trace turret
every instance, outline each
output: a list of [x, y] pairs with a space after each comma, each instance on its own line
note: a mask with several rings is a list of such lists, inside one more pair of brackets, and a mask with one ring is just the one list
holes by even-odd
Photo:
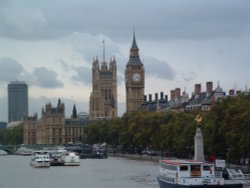
[[133, 38], [132, 45], [130, 49], [130, 52], [129, 63], [134, 64], [142, 64], [140, 58], [139, 53], [139, 49], [137, 45], [135, 35], [135, 31], [133, 34]]
[[75, 119], [77, 118], [77, 112], [75, 104], [74, 104], [72, 112], [72, 118]]

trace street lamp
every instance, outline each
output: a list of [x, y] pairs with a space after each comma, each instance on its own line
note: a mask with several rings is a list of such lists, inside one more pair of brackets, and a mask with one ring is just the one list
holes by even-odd
[[230, 148], [227, 148], [226, 159], [229, 166], [230, 168]]
[[161, 159], [163, 159], [164, 155], [163, 150], [163, 146], [161, 144]]

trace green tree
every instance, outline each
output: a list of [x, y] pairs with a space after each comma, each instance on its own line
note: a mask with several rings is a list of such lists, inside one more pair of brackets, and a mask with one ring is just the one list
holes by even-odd
[[119, 145], [119, 141], [121, 130], [122, 130], [123, 122], [121, 118], [114, 118], [109, 121], [109, 126], [107, 134], [108, 134], [107, 137], [107, 143], [113, 146], [117, 146]]
[[250, 121], [250, 108], [249, 110], [250, 102], [250, 93], [243, 93], [238, 96], [228, 97], [217, 103], [207, 115], [206, 117], [205, 130], [205, 144], [208, 153], [212, 154], [220, 155], [226, 158], [232, 162], [238, 162], [241, 157], [245, 157], [249, 155], [249, 143]]
[[[182, 112], [167, 112], [163, 113], [144, 111], [138, 111], [131, 113], [125, 113], [122, 117], [104, 121], [100, 121], [92, 125], [87, 127], [85, 131], [87, 135], [89, 143], [106, 142], [113, 146], [122, 145], [124, 149], [132, 151], [135, 149], [150, 148], [158, 150], [164, 150], [169, 154], [175, 155], [178, 157], [189, 157], [189, 155], [193, 155], [196, 124], [194, 120], [196, 116], [201, 111], [195, 111], [190, 113]], [[242, 157], [249, 157], [250, 145], [250, 93], [242, 93], [241, 95], [232, 97], [227, 97], [213, 105], [211, 111], [206, 112], [202, 112], [203, 120], [202, 125], [202, 129], [204, 140], [205, 155], [208, 156], [213, 155], [225, 157], [232, 162], [237, 162]]]
[[7, 129], [0, 129], [0, 143], [4, 145], [8, 145], [8, 144], [12, 145], [21, 144], [23, 143], [23, 125], [20, 125], [13, 128]]

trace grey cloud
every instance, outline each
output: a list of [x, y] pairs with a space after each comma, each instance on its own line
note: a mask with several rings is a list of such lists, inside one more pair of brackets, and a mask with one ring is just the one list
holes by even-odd
[[144, 67], [145, 65], [146, 75], [158, 78], [169, 80], [173, 80], [175, 75], [173, 74], [175, 74], [173, 69], [167, 62], [158, 60], [158, 59], [151, 57], [145, 56], [145, 57], [141, 59], [143, 59]]
[[7, 57], [3, 57], [5, 58], [0, 58], [0, 80], [4, 82], [7, 82], [15, 80], [23, 80], [25, 78], [25, 74], [26, 74], [24, 70], [22, 65], [14, 59]]
[[[104, 1], [70, 1], [64, 0], [52, 2], [48, 0], [34, 2], [30, 0], [25, 1], [11, 1], [0, 6], [0, 19], [4, 21], [0, 23], [1, 30], [0, 34], [6, 37], [37, 39], [52, 38], [66, 36], [76, 31], [84, 33], [91, 33], [95, 35], [101, 33], [108, 36], [112, 36], [112, 38], [123, 38], [127, 36], [133, 26], [141, 33], [141, 37], [145, 39], [177, 39], [181, 38], [192, 39], [204, 39], [218, 37], [239, 37], [243, 35], [249, 35], [249, 30], [250, 12], [248, 9], [250, 2], [242, 0], [237, 1], [219, 0], [211, 0], [207, 1], [193, 0], [172, 1], [168, 0], [147, 1], [143, 0], [134, 1], [130, 0], [124, 1], [116, 1], [112, 0]], [[125, 7], [129, 7], [129, 14]], [[12, 12], [16, 12], [13, 16]]]
[[[82, 60], [78, 61], [80, 62], [82, 61], [83, 66], [69, 66], [66, 62], [62, 61], [60, 62], [63, 68], [68, 71], [72, 69], [76, 74], [72, 76], [72, 80], [77, 82], [86, 84], [91, 85], [91, 80], [92, 72], [91, 68], [92, 66], [93, 58], [99, 58], [99, 63], [103, 62], [103, 40], [105, 40], [105, 62], [109, 63], [111, 58], [115, 58], [117, 63], [118, 79], [118, 85], [124, 80], [124, 75], [125, 63], [124, 59], [126, 59], [115, 42], [107, 36], [101, 35], [93, 35], [76, 32], [63, 40], [73, 46], [74, 50], [82, 55]], [[83, 41], [82, 43], [78, 41]], [[129, 46], [128, 49], [129, 52]]]
[[7, 8], [5, 12], [6, 17], [5, 18], [6, 24], [20, 32], [25, 32], [30, 33], [34, 31], [32, 30], [36, 30], [44, 26], [45, 25], [47, 25], [47, 21], [39, 10], [35, 11], [26, 7], [22, 6], [18, 6], [18, 7]]
[[189, 82], [196, 79], [197, 76], [196, 72], [192, 71], [188, 71], [190, 72], [182, 73], [181, 74], [182, 79], [186, 81], [187, 82]]
[[63, 87], [63, 83], [57, 80], [57, 74], [53, 71], [51, 71], [43, 67], [37, 68], [35, 68], [32, 75], [26, 72], [22, 65], [14, 59], [7, 57], [4, 58], [0, 58], [0, 80], [3, 82], [8, 82], [16, 80], [20, 80], [24, 81], [29, 85], [36, 85], [43, 88], [54, 88]]
[[[91, 65], [93, 60], [93, 58], [97, 56], [100, 61], [103, 61], [103, 39], [105, 42], [105, 61], [106, 61], [111, 57], [118, 54], [120, 57], [121, 53], [117, 45], [112, 39], [107, 36], [103, 35], [92, 35], [84, 33], [77, 32], [73, 32], [70, 36], [62, 39], [64, 43], [65, 42], [72, 46], [73, 46], [74, 50], [79, 53], [83, 55], [82, 56], [87, 62], [87, 64]], [[78, 42], [81, 41], [83, 42]]]
[[91, 75], [92, 77], [92, 72], [91, 68], [84, 66], [81, 66], [77, 67], [73, 67], [73, 69], [76, 73], [76, 75], [73, 75], [72, 78], [73, 82], [81, 83], [82, 84], [90, 85], [92, 84], [92, 80], [91, 77], [92, 79]]
[[22, 65], [15, 60], [11, 58], [7, 57], [0, 59], [0, 68], [1, 72], [0, 76], [1, 80], [5, 81], [9, 81], [15, 79], [17, 79], [23, 70], [23, 69]]
[[58, 80], [57, 79], [57, 73], [53, 71], [46, 69], [48, 68], [42, 67], [38, 67], [40, 68], [35, 68], [33, 72], [34, 78], [34, 84], [40, 87], [45, 88], [59, 88], [63, 87], [63, 83]]
[[64, 71], [66, 72], [70, 71], [70, 67], [68, 63], [63, 60], [60, 60], [59, 62], [61, 65]]
[[1, 28], [0, 34], [6, 37], [25, 39], [29, 38], [30, 39], [35, 39], [38, 33], [38, 35], [46, 30], [48, 25], [48, 21], [47, 20], [39, 9], [31, 8], [31, 7], [19, 2], [15, 2], [14, 4], [10, 3], [6, 3], [5, 5], [0, 8], [1, 14], [0, 12], [0, 17], [2, 21], [0, 25], [2, 29]]

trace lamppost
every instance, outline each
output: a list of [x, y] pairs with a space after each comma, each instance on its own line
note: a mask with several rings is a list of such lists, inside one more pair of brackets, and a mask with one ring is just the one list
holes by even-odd
[[230, 166], [230, 148], [227, 148], [226, 158], [229, 168]]
[[173, 146], [173, 155], [172, 153], [173, 156], [171, 157], [176, 157], [176, 146]]
[[163, 159], [164, 155], [163, 150], [163, 146], [161, 144], [161, 159]]
[[[248, 172], [250, 171], [249, 158], [248, 157], [245, 159], [245, 163], [247, 167], [247, 170]], [[249, 155], [248, 155], [249, 156]]]
[[188, 159], [192, 158], [190, 156], [190, 147], [188, 145], [186, 148]]

